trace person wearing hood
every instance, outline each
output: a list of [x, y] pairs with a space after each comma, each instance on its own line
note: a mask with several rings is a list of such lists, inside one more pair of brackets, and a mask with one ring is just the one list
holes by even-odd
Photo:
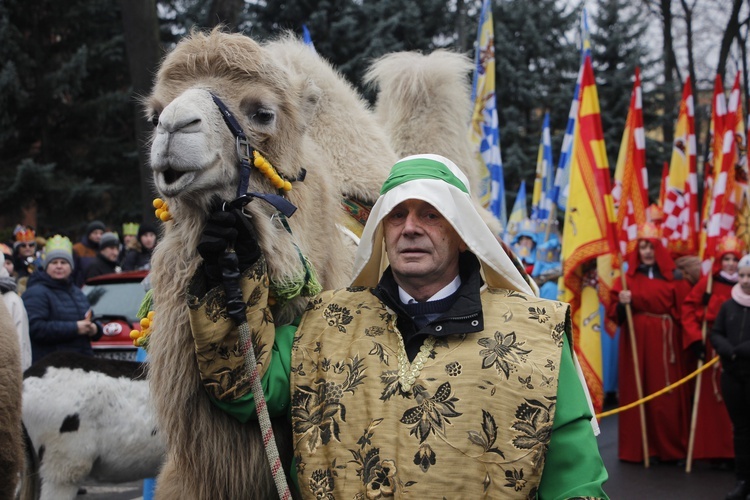
[[74, 262], [71, 243], [69, 239], [60, 235], [56, 235], [48, 240], [42, 259], [43, 268], [32, 274], [22, 298], [29, 318], [29, 331], [32, 348], [32, 362], [36, 362], [48, 354], [57, 351], [72, 351], [93, 356], [91, 341], [99, 339], [103, 332], [102, 325], [91, 320], [92, 311], [88, 299], [72, 280]]
[[722, 367], [721, 388], [728, 413], [732, 423], [735, 461], [735, 471], [737, 482], [736, 487], [725, 496], [726, 500], [741, 500], [750, 496], [750, 256], [746, 255], [740, 259], [738, 266], [738, 282], [731, 288], [731, 298], [723, 303], [715, 319], [711, 333], [710, 340], [720, 359]]
[[[646, 223], [638, 228], [637, 245], [628, 255], [628, 267], [626, 275], [627, 289], [623, 289], [622, 280], [616, 280], [611, 292], [610, 306], [607, 312], [610, 319], [621, 325], [619, 353], [618, 393], [621, 406], [638, 400], [633, 355], [637, 356], [643, 395], [652, 394], [679, 380], [685, 375], [679, 312], [687, 284], [675, 270], [675, 265], [661, 241], [661, 231], [652, 223]], [[645, 406], [648, 452], [649, 456], [665, 462], [675, 462], [685, 458], [689, 423], [689, 391], [682, 385], [651, 401]], [[644, 458], [642, 445], [640, 416], [638, 410], [620, 413], [618, 424], [618, 454], [621, 461], [642, 462]], [[631, 348], [629, 328], [626, 324], [626, 304], [631, 304], [636, 353]]]
[[127, 248], [122, 264], [122, 269], [126, 271], [135, 270], [149, 270], [151, 257], [153, 251], [157, 243], [157, 235], [156, 228], [148, 223], [144, 223], [139, 226], [137, 233], [137, 239], [132, 247]]
[[74, 282], [78, 287], [82, 287], [86, 279], [88, 267], [96, 260], [97, 255], [101, 238], [107, 228], [102, 221], [94, 220], [87, 225], [83, 236], [80, 241], [73, 246], [74, 264], [75, 268], [74, 275]]
[[592, 428], [593, 413], [575, 366], [567, 304], [537, 298], [472, 205], [467, 178], [452, 161], [435, 154], [406, 157], [394, 165], [369, 216], [355, 258], [354, 279], [350, 288], [323, 292], [311, 300], [298, 325], [274, 327], [268, 307], [269, 284], [260, 250], [246, 219], [239, 211], [212, 213], [197, 248], [204, 261], [188, 291], [189, 314], [201, 377], [214, 404], [243, 422], [255, 416], [254, 402], [241, 354], [222, 356], [220, 352], [239, 353], [237, 331], [225, 314], [214, 314], [224, 298], [210, 285], [220, 282], [218, 258], [230, 242], [236, 250], [248, 303], [246, 313], [255, 341], [274, 347], [258, 354], [270, 415], [292, 415], [298, 482], [305, 498], [321, 492], [339, 498], [410, 495], [422, 498], [436, 496], [476, 498], [578, 497], [607, 498], [601, 486], [607, 477]]
[[[710, 360], [716, 355], [709, 338], [704, 337], [710, 333], [721, 306], [731, 297], [731, 292], [738, 280], [738, 263], [742, 256], [742, 242], [735, 235], [729, 235], [722, 238], [717, 245], [711, 279], [712, 283], [711, 293], [708, 292], [709, 275], [701, 277], [687, 296], [682, 306], [681, 314], [683, 329], [683, 347], [693, 353], [692, 366], [699, 359]], [[717, 364], [714, 369], [704, 372], [701, 378], [693, 453], [693, 459], [734, 459], [731, 424], [720, 388], [720, 369]], [[706, 330], [702, 331], [702, 324], [706, 320]], [[690, 371], [695, 367], [691, 366]]]
[[[32, 355], [29, 334], [29, 325], [27, 313], [21, 298], [17, 293], [17, 285], [13, 277], [9, 274], [8, 269], [5, 265], [7, 256], [4, 252], [0, 254], [0, 294], [2, 295], [3, 301], [9, 312], [17, 331], [21, 353], [21, 366], [22, 370], [26, 370], [31, 364]], [[3, 243], [0, 247], [5, 247]]]
[[106, 274], [118, 273], [122, 270], [119, 264], [120, 242], [116, 233], [107, 232], [102, 235], [99, 244], [99, 248], [96, 259], [88, 268], [86, 274], [86, 280], [98, 276]]

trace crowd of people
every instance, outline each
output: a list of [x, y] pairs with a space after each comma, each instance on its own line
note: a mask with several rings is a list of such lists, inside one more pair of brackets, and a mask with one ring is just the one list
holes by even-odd
[[150, 259], [157, 242], [157, 229], [149, 223], [125, 223], [122, 227], [123, 240], [116, 231], [101, 221], [95, 220], [87, 224], [79, 241], [75, 245], [67, 235], [55, 234], [46, 238], [38, 234], [32, 227], [19, 225], [14, 229], [11, 240], [1, 244], [0, 292], [15, 324], [21, 346], [22, 366], [24, 370], [47, 354], [58, 351], [70, 351], [93, 356], [91, 343], [102, 336], [102, 324], [93, 320], [91, 306], [86, 296], [81, 290], [86, 281], [97, 276], [131, 270], [150, 270]]
[[[690, 447], [691, 459], [710, 461], [713, 467], [725, 468], [733, 462], [737, 478], [736, 487], [725, 496], [729, 500], [750, 498], [750, 346], [750, 256], [745, 256], [742, 242], [732, 234], [721, 239], [717, 247], [711, 271], [702, 276], [698, 257], [690, 259], [670, 254], [663, 242], [657, 218], [638, 228], [637, 244], [627, 256], [625, 284], [616, 280], [605, 317], [619, 325], [619, 344], [615, 370], [616, 384], [613, 390], [620, 407], [635, 402], [640, 397], [656, 393], [695, 371], [700, 364], [719, 356], [720, 361], [704, 372], [698, 383], [694, 380], [669, 390], [644, 405], [646, 438], [642, 440], [641, 416], [638, 408], [619, 413], [618, 457], [625, 462], [642, 462], [647, 455], [650, 461], [685, 464]], [[557, 279], [562, 272], [559, 260], [559, 241], [554, 231], [537, 230], [524, 221], [508, 241], [538, 282], [543, 296], [557, 297]], [[691, 449], [691, 424], [694, 403], [696, 407]], [[632, 344], [627, 308], [632, 316]], [[644, 454], [643, 442], [649, 447]]]

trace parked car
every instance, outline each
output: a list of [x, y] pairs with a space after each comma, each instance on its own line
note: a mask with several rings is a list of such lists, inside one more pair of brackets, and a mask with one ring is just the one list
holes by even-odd
[[87, 296], [93, 311], [93, 319], [102, 323], [103, 327], [103, 336], [97, 341], [91, 343], [96, 356], [106, 358], [128, 360], [135, 361], [137, 350], [129, 336], [132, 329], [140, 330], [140, 320], [136, 315], [147, 290], [147, 279], [148, 271], [130, 271], [116, 274], [101, 275], [87, 280], [82, 292]]

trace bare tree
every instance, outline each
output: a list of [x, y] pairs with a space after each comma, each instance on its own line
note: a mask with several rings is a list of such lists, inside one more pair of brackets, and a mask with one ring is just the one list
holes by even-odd
[[739, 17], [740, 11], [744, 0], [733, 0], [730, 16], [723, 34], [721, 42], [717, 70], [717, 74], [721, 76], [722, 80], [725, 80], [727, 60], [734, 40], [738, 38], [741, 24]]
[[[128, 57], [134, 99], [138, 99], [149, 94], [152, 86], [152, 78], [160, 60], [161, 52], [156, 5], [156, 0], [120, 0], [124, 38]], [[148, 163], [149, 155], [146, 149], [151, 128], [150, 123], [141, 111], [140, 101], [135, 105], [135, 130], [141, 176], [141, 186], [142, 210], [144, 218], [153, 217], [152, 201], [154, 194], [151, 182], [152, 175]]]
[[[686, 39], [687, 47], [686, 47], [688, 62], [688, 71], [694, 95], [694, 103], [697, 103], [698, 83], [695, 68], [693, 30], [693, 14], [698, 0], [694, 0], [690, 2], [686, 0], [680, 0], [684, 15], [684, 19], [686, 27]], [[700, 124], [702, 117], [701, 108], [694, 105], [694, 122], [696, 131], [700, 131]]]

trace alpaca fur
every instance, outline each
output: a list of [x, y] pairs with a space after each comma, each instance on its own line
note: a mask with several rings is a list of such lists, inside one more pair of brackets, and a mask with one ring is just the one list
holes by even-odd
[[475, 207], [495, 235], [503, 232], [499, 221], [475, 198], [479, 185], [479, 165], [467, 137], [467, 130], [464, 125], [469, 123], [473, 109], [467, 75], [473, 68], [473, 62], [463, 55], [443, 50], [439, 50], [427, 55], [411, 52], [402, 52], [386, 55], [375, 61], [366, 74], [365, 81], [379, 88], [375, 114], [389, 138], [397, 156], [401, 157], [412, 154], [438, 154], [451, 159], [468, 177]]
[[9, 312], [4, 303], [0, 300], [0, 500], [11, 499], [15, 498], [15, 490], [23, 458], [23, 451], [21, 423], [22, 376], [18, 335]]
[[129, 482], [155, 476], [163, 459], [165, 451], [162, 434], [157, 431], [143, 363], [97, 358], [70, 352], [59, 351], [46, 356], [25, 371], [23, 385], [23, 422], [27, 438], [27, 464], [24, 472], [22, 500], [71, 500], [76, 497], [79, 487], [88, 479], [111, 483]]
[[[307, 176], [285, 195], [299, 209], [289, 220], [292, 236], [279, 223], [271, 206], [256, 200], [244, 208], [256, 231], [271, 281], [284, 281], [302, 272], [297, 248], [311, 260], [324, 289], [347, 286], [353, 262], [353, 245], [345, 244], [336, 225], [341, 216], [340, 198], [346, 194], [371, 202], [377, 198], [380, 186], [398, 157], [381, 126], [356, 91], [328, 64], [301, 42], [288, 36], [262, 45], [244, 36], [214, 31], [210, 33], [194, 33], [182, 40], [161, 64], [152, 94], [146, 99], [146, 114], [159, 122], [152, 137], [151, 162], [156, 187], [174, 219], [166, 223], [152, 259], [155, 318], [149, 342], [150, 381], [158, 421], [167, 438], [167, 460], [157, 481], [156, 498], [223, 499], [274, 497], [275, 492], [257, 423], [241, 424], [213, 405], [201, 385], [189, 323], [186, 290], [201, 261], [196, 249], [206, 218], [217, 200], [233, 200], [238, 182], [238, 161], [234, 139], [208, 92], [218, 95], [236, 117], [250, 141], [286, 179], [296, 179], [304, 167]], [[292, 450], [290, 423], [284, 418], [274, 422], [275, 435], [287, 471]], [[286, 324], [302, 311], [308, 299], [301, 297], [272, 310], [275, 324]], [[466, 141], [466, 134], [455, 134], [452, 129], [463, 130], [465, 121], [450, 123], [429, 138], [436, 145], [449, 141]], [[269, 181], [253, 168], [248, 191], [275, 192]], [[439, 98], [454, 99], [452, 93], [440, 93]], [[397, 154], [425, 152], [423, 147]], [[424, 130], [425, 124], [411, 121], [417, 129]], [[404, 109], [401, 118], [408, 121], [408, 110]], [[408, 105], [428, 105], [425, 101]]]

